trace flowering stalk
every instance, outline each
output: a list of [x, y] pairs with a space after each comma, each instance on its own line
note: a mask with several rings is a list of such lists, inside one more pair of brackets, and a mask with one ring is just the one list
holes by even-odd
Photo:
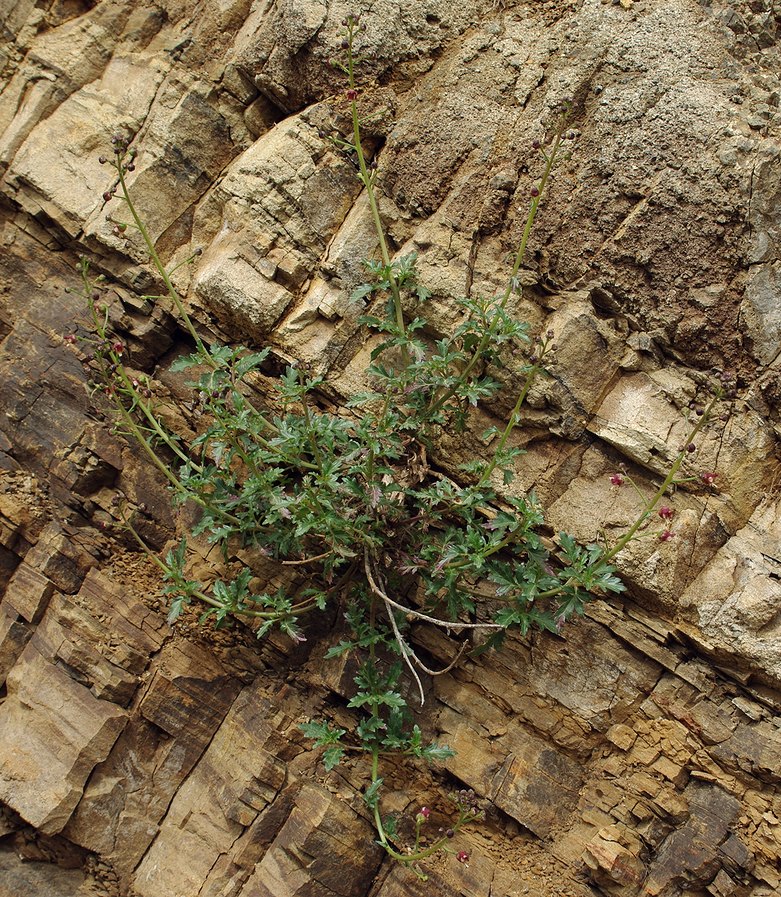
[[[495, 310], [494, 315], [461, 374], [459, 381], [436, 397], [428, 412], [432, 416], [442, 409], [457, 392], [460, 385], [466, 382], [481, 361], [495, 336], [495, 328], [501, 324], [502, 315], [511, 295], [517, 288], [519, 272], [525, 257], [528, 241], [546, 188], [554, 166], [557, 162], [566, 123], [566, 112], [564, 112], [555, 133], [550, 151], [544, 151], [537, 140], [534, 145], [542, 151], [545, 162], [543, 173], [538, 183], [531, 191], [532, 199], [507, 285]], [[526, 397], [532, 381], [528, 377], [510, 420], [516, 415]]]
[[[459, 800], [455, 794], [451, 796], [458, 809], [458, 817], [451, 827], [428, 847], [421, 847], [420, 842], [422, 827], [429, 818], [430, 812], [424, 807], [415, 817], [415, 838], [413, 848], [405, 852], [396, 849], [391, 843], [382, 819], [378, 801], [374, 802], [372, 809], [380, 845], [391, 858], [411, 867], [419, 878], [425, 881], [428, 877], [413, 865], [442, 851], [453, 852], [448, 849], [449, 842], [464, 826], [475, 821], [484, 820], [486, 814], [474, 804], [469, 805]], [[378, 775], [378, 752], [374, 751], [372, 757], [371, 784], [375, 787], [382, 782]], [[464, 850], [458, 853], [459, 862], [465, 862], [468, 856]], [[461, 792], [475, 799], [474, 792]]]
[[543, 369], [543, 364], [554, 334], [550, 331], [540, 340], [540, 347], [538, 355], [532, 356], [536, 359], [528, 370], [522, 387], [504, 430], [494, 451], [493, 459], [488, 465], [478, 481], [478, 487], [486, 483], [500, 462], [508, 439], [518, 424], [521, 409], [536, 378]]
[[[362, 143], [359, 114], [357, 105], [358, 89], [356, 85], [355, 72], [356, 59], [353, 48], [355, 35], [359, 28], [359, 16], [349, 15], [344, 23], [346, 27], [346, 72], [348, 80], [347, 97], [350, 103], [353, 137], [352, 147], [356, 153], [361, 180], [365, 187], [381, 255], [382, 261], [388, 277], [395, 315], [395, 323], [401, 336], [406, 335], [406, 330], [399, 284], [391, 263], [391, 258], [387, 239], [380, 215], [374, 185], [375, 177], [367, 165]], [[403, 350], [405, 362], [409, 360], [406, 346]]]
[[669, 489], [676, 481], [677, 475], [689, 452], [688, 447], [695, 444], [695, 440], [712, 415], [713, 409], [722, 397], [722, 389], [717, 389], [697, 422], [687, 435], [683, 447], [676, 456], [666, 476], [656, 491], [627, 531], [604, 556], [604, 560], [609, 561], [613, 558], [632, 540], [643, 525], [650, 517]]

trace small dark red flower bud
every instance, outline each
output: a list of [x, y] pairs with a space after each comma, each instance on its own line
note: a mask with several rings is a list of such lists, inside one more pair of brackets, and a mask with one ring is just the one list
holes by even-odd
[[619, 473], [616, 473], [610, 476], [610, 483], [614, 486], [620, 487], [623, 484], [624, 480], [623, 476]]
[[530, 191], [530, 195], [535, 198], [539, 196], [540, 192], [537, 186], [533, 186]]
[[350, 88], [346, 91], [346, 95], [347, 99], [351, 101], [351, 102], [356, 100], [358, 96], [358, 90]]
[[689, 443], [686, 447], [686, 451], [690, 453], [692, 453], [696, 451], [696, 447], [695, 443]]
[[660, 541], [665, 542], [669, 541], [673, 538], [675, 534], [669, 529], [665, 529], [664, 531], [660, 533], [659, 537]]
[[462, 850], [457, 853], [456, 858], [460, 863], [465, 864], [469, 861], [470, 856], [468, 852], [464, 850]]
[[709, 471], [705, 472], [701, 475], [701, 479], [703, 483], [709, 486], [713, 485], [717, 477], [717, 473]]
[[662, 520], [671, 520], [675, 514], [675, 510], [668, 506], [663, 506], [659, 508], [658, 514]]
[[541, 141], [539, 139], [535, 139], [532, 143], [532, 148], [536, 150], [537, 150], [541, 149], [542, 145]]

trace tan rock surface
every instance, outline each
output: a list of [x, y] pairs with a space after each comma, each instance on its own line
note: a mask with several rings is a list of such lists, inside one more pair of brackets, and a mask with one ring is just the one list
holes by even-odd
[[[376, 248], [365, 201], [348, 160], [318, 133], [345, 126], [342, 76], [328, 65], [348, 3], [299, 0], [0, 3], [0, 680], [0, 800], [6, 807], [0, 840], [23, 836], [40, 847], [54, 833], [91, 854], [89, 879], [70, 877], [79, 893], [125, 897], [388, 897], [458, 894], [468, 897], [772, 897], [781, 887], [781, 615], [777, 437], [781, 434], [779, 11], [773, 0], [550, 0], [533, 4], [516, 0], [380, 0], [365, 17], [367, 143], [377, 161], [383, 215], [398, 252], [418, 251], [434, 331], [454, 327], [453, 298], [498, 289], [525, 218], [526, 199], [540, 163], [530, 143], [545, 134], [562, 97], [574, 99], [572, 159], [559, 168], [532, 239], [516, 311], [533, 329], [556, 331], [557, 363], [531, 394], [515, 490], [536, 488], [551, 524], [585, 540], [621, 534], [640, 498], [607, 482], [622, 465], [648, 496], [683, 436], [683, 417], [714, 366], [736, 371], [740, 390], [728, 422], [705, 435], [674, 498], [673, 540], [661, 544], [653, 531], [617, 558], [629, 591], [621, 600], [598, 601], [561, 634], [509, 639], [504, 650], [428, 682], [423, 727], [460, 751], [437, 778], [410, 767], [388, 767], [388, 806], [409, 814], [425, 800], [443, 814], [441, 793], [460, 781], [497, 807], [485, 826], [458, 836], [471, 861], [435, 860], [425, 884], [377, 852], [359, 792], [366, 776], [358, 759], [326, 775], [296, 725], [325, 712], [348, 724], [349, 669], [322, 660], [341, 623], [319, 619], [296, 651], [279, 639], [259, 646], [250, 632], [203, 634], [189, 615], [170, 631], [151, 576], [118, 535], [102, 532], [116, 487], [145, 508], [144, 534], [161, 548], [174, 525], [161, 479], [115, 434], [90, 400], [80, 360], [61, 338], [85, 317], [76, 296], [76, 257], [86, 251], [109, 277], [111, 316], [138, 367], [155, 376], [171, 402], [183, 399], [182, 381], [166, 372], [173, 353], [187, 344], [162, 302], [136, 236], [117, 236], [107, 218], [111, 171], [97, 161], [112, 131], [132, 133], [140, 154], [129, 185], [165, 260], [178, 265], [199, 247], [204, 253], [175, 276], [204, 331], [271, 346], [282, 359], [298, 359], [326, 378], [326, 396], [339, 402], [360, 388], [369, 349], [348, 296]], [[446, 472], [483, 449], [476, 434], [506, 418], [515, 397], [509, 382], [470, 432], [435, 447], [431, 460]], [[455, 650], [445, 635], [419, 630], [419, 648], [447, 663]], [[8, 863], [0, 866], [0, 893], [22, 880]], [[704, 470], [718, 473], [714, 490], [699, 481]], [[186, 406], [170, 412], [186, 426]]]

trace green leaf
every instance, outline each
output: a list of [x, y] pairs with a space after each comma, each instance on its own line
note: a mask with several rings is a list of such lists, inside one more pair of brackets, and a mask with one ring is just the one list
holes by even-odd
[[235, 365], [234, 369], [236, 374], [241, 380], [247, 373], [260, 367], [269, 355], [270, 349], [266, 348], [261, 351], [256, 353], [250, 353], [243, 355]]
[[375, 809], [379, 802], [379, 792], [383, 783], [383, 778], [379, 778], [369, 786], [363, 796], [363, 799], [369, 809]]
[[440, 745], [436, 743], [432, 743], [423, 749], [421, 755], [428, 763], [438, 762], [442, 762], [455, 756], [456, 752], [447, 745]]
[[173, 372], [180, 372], [194, 366], [203, 364], [204, 360], [198, 352], [191, 354], [177, 357], [171, 364], [169, 370]]
[[180, 615], [184, 605], [186, 603], [184, 596], [178, 596], [171, 604], [167, 618], [167, 624], [172, 625]]
[[364, 283], [355, 288], [350, 295], [350, 301], [357, 302], [370, 295], [379, 288], [377, 284]]
[[305, 736], [315, 741], [314, 747], [322, 747], [337, 744], [346, 732], [346, 730], [339, 728], [332, 728], [330, 724], [324, 721], [310, 721], [298, 725]]
[[333, 746], [326, 749], [323, 755], [323, 760], [326, 771], [331, 771], [340, 761], [344, 753], [344, 748], [336, 746]]
[[494, 618], [494, 622], [505, 628], [520, 623], [520, 612], [515, 608], [505, 608], [497, 613]]
[[388, 838], [392, 839], [396, 839], [398, 835], [398, 824], [397, 817], [393, 815], [388, 815], [383, 821], [383, 827]]

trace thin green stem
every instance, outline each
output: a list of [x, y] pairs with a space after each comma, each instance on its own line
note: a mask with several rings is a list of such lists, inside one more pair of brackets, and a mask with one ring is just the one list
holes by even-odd
[[[115, 167], [117, 171], [123, 198], [144, 241], [148, 253], [153, 264], [163, 281], [168, 295], [174, 304], [181, 319], [194, 342], [198, 353], [204, 363], [213, 369], [218, 368], [209, 351], [197, 332], [192, 320], [186, 310], [183, 302], [172, 282], [170, 276], [158, 254], [150, 234], [139, 215], [129, 193], [125, 179], [124, 156], [120, 156], [115, 161]], [[265, 428], [278, 432], [278, 428], [255, 408], [245, 397], [245, 401], [257, 416]]]
[[153, 241], [148, 230], [139, 215], [130, 197], [125, 180], [125, 170], [121, 156], [115, 163], [124, 200], [129, 209], [135, 224], [143, 239], [148, 253], [156, 269], [162, 278], [168, 294], [175, 306], [185, 326], [195, 343], [198, 352], [208, 364], [210, 355], [205, 345], [198, 334], [185, 308], [183, 303], [171, 281], [168, 273], [157, 252]]
[[509, 437], [517, 425], [520, 414], [520, 410], [528, 395], [530, 389], [541, 368], [541, 362], [537, 362], [526, 375], [523, 388], [519, 394], [506, 426], [494, 451], [492, 461], [486, 468], [477, 483], [478, 488], [486, 483], [500, 462], [502, 453]]
[[542, 198], [556, 160], [562, 140], [562, 132], [565, 123], [563, 119], [556, 133], [550, 150], [546, 155], [546, 164], [541, 178], [537, 186], [537, 195], [533, 196], [530, 208], [511, 272], [499, 307], [504, 308], [515, 288], [518, 273], [525, 257], [528, 242]]
[[324, 472], [323, 460], [314, 430], [313, 425], [312, 418], [307, 400], [306, 392], [302, 389], [300, 397], [307, 434], [307, 438], [320, 475], [322, 476]]
[[[398, 281], [393, 271], [386, 233], [382, 223], [374, 186], [374, 179], [367, 165], [362, 145], [360, 122], [355, 94], [356, 90], [355, 73], [355, 62], [353, 50], [354, 24], [351, 19], [348, 28], [347, 70], [353, 133], [353, 144], [357, 157], [361, 180], [365, 187], [382, 260], [390, 287], [398, 335], [403, 338], [406, 334], [406, 329]], [[409, 361], [408, 352], [405, 346], [403, 353], [405, 364]]]
[[[169, 567], [156, 554], [152, 552], [138, 532], [129, 520], [123, 519], [122, 525], [133, 537], [147, 557], [166, 575], [170, 572]], [[235, 609], [231, 612], [235, 615], [266, 620], [282, 620], [289, 614], [282, 612], [258, 611], [247, 608], [242, 610]], [[189, 595], [210, 606], [218, 609], [224, 607], [221, 602], [201, 590], [187, 591]], [[292, 606], [291, 612], [296, 617], [312, 609], [316, 605], [311, 601], [307, 601]]]
[[528, 242], [537, 214], [541, 202], [560, 148], [564, 123], [563, 120], [555, 135], [550, 152], [546, 154], [546, 164], [540, 180], [536, 188], [537, 194], [533, 197], [508, 281], [493, 317], [473, 352], [469, 361], [455, 382], [437, 397], [426, 413], [431, 417], [442, 409], [445, 405], [467, 381], [480, 361], [494, 336], [496, 323], [501, 321], [501, 314], [516, 286], [518, 273], [525, 257]]
[[684, 446], [675, 459], [667, 475], [635, 522], [629, 529], [603, 557], [602, 561], [608, 561], [617, 555], [631, 540], [640, 528], [650, 516], [675, 480], [676, 476], [688, 453], [687, 449], [689, 444], [692, 444], [697, 436], [708, 421], [714, 407], [721, 397], [721, 392], [717, 391], [712, 398], [697, 423], [690, 431], [685, 440]]
[[[685, 439], [684, 446], [674, 460], [666, 476], [651, 498], [647, 502], [634, 522], [613, 547], [600, 556], [598, 560], [600, 564], [611, 561], [636, 535], [638, 531], [647, 521], [665, 495], [670, 486], [674, 483], [678, 472], [688, 454], [687, 446], [692, 443], [708, 421], [716, 404], [721, 399], [721, 392], [717, 391], [706, 407], [702, 415], [694, 427], [690, 430]], [[536, 596], [537, 600], [550, 598], [559, 595], [567, 589], [578, 584], [578, 576], [571, 576], [561, 585], [540, 593]]]

